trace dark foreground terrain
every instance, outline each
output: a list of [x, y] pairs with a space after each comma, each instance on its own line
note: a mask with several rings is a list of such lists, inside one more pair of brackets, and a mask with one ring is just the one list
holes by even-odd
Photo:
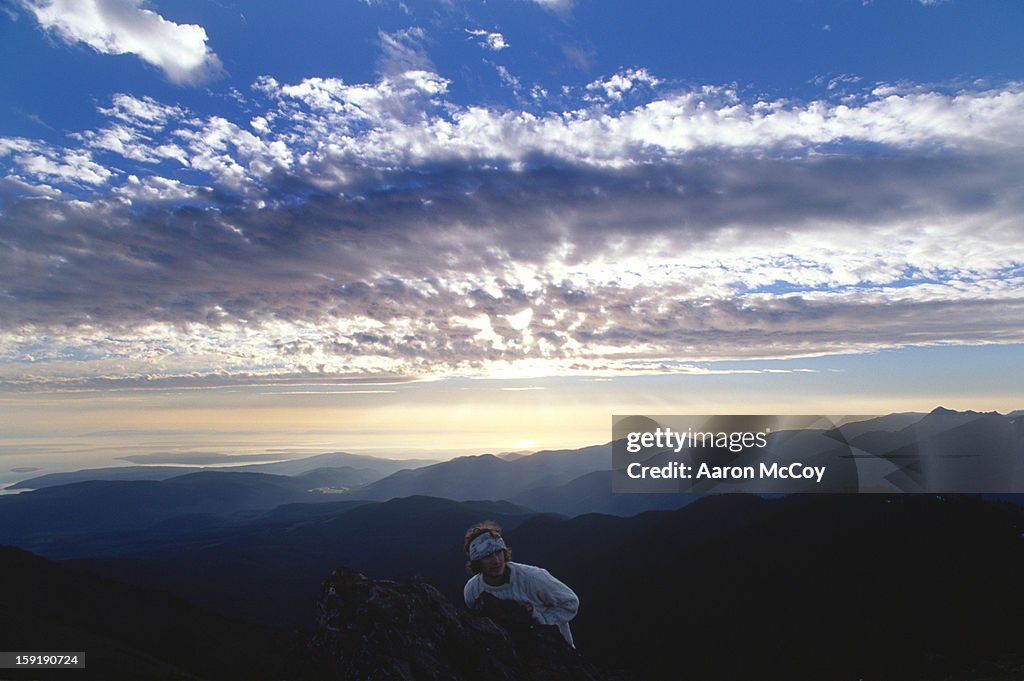
[[9, 678], [272, 679], [304, 678], [312, 644], [323, 629], [316, 612], [322, 584], [337, 565], [350, 565], [371, 578], [397, 578], [417, 574], [457, 611], [461, 610], [461, 532], [473, 521], [492, 516], [506, 525], [506, 538], [519, 562], [542, 565], [579, 592], [582, 608], [572, 627], [583, 661], [628, 679], [1020, 679], [1024, 656], [1024, 510], [1018, 504], [970, 497], [851, 495], [803, 495], [777, 499], [728, 495], [704, 498], [677, 511], [654, 511], [627, 518], [593, 514], [572, 518], [532, 513], [516, 506], [418, 497], [358, 505], [293, 507], [270, 524], [202, 545], [138, 555], [55, 563], [12, 548], [0, 553], [0, 639], [8, 650], [87, 650], [89, 670]]

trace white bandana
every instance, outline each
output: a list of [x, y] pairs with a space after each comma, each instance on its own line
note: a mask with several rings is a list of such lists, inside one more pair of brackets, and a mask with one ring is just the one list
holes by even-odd
[[479, 560], [497, 551], [505, 549], [506, 545], [501, 537], [495, 535], [490, 532], [484, 532], [476, 537], [470, 544], [469, 549], [469, 556], [471, 561]]

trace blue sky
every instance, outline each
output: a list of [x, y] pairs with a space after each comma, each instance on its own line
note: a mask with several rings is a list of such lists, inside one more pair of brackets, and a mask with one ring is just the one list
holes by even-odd
[[[864, 413], [945, 406], [1010, 410], [1018, 404], [1024, 337], [1024, 45], [1024, 3], [916, 0], [649, 3], [637, 5], [576, 0], [275, 2], [3, 0], [0, 4], [0, 59], [8, 66], [0, 86], [0, 386], [10, 428], [34, 412], [47, 417], [3, 452], [21, 457], [52, 429], [70, 438], [83, 429], [81, 395], [103, 407], [104, 432], [122, 431], [145, 410], [155, 431], [213, 432], [206, 416], [228, 408], [243, 421], [274, 412], [280, 441], [341, 426], [320, 447], [385, 447], [409, 408], [455, 433], [460, 422], [436, 419], [454, 385], [475, 395], [459, 417], [488, 424], [475, 439], [432, 436], [438, 448], [590, 443], [610, 414], [645, 408], [693, 413], [695, 380], [715, 409]], [[311, 414], [303, 418], [294, 397], [332, 392]], [[357, 436], [350, 421], [371, 413], [380, 427]], [[227, 395], [260, 395], [266, 412]], [[208, 391], [185, 410], [181, 391]]]

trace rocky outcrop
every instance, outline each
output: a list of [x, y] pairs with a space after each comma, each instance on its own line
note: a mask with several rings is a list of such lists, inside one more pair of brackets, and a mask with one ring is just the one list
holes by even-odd
[[307, 677], [329, 681], [506, 681], [610, 681], [611, 677], [601, 672], [566, 643], [555, 627], [538, 624], [520, 605], [486, 596], [473, 612], [453, 606], [436, 588], [420, 580], [400, 581], [372, 580], [352, 570], [340, 567], [323, 583], [318, 604], [318, 626], [307, 661]]

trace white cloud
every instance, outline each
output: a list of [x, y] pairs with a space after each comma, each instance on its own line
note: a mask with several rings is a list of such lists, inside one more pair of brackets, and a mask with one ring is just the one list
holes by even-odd
[[[336, 79], [307, 79], [296, 85], [281, 85], [271, 80], [262, 81], [261, 89], [273, 98], [303, 102], [310, 111], [288, 110], [297, 134], [284, 140], [290, 145], [315, 146], [304, 160], [367, 166], [481, 160], [515, 163], [539, 155], [595, 166], [625, 167], [705, 151], [810, 153], [822, 146], [860, 142], [879, 144], [899, 149], [996, 149], [1020, 145], [1019, 122], [1024, 111], [1024, 91], [1012, 88], [949, 95], [935, 92], [881, 89], [856, 101], [799, 103], [782, 100], [743, 100], [734, 89], [709, 86], [648, 101], [614, 114], [598, 107], [543, 114], [457, 105], [442, 100], [449, 82], [430, 72], [412, 71], [371, 84], [346, 84]], [[641, 69], [589, 84], [586, 89], [615, 102], [639, 83], [658, 84], [658, 80]], [[507, 71], [499, 74], [512, 85], [517, 84]]]
[[14, 163], [26, 174], [44, 182], [53, 182], [79, 186], [84, 185], [98, 186], [104, 184], [115, 175], [114, 171], [94, 161], [90, 152], [82, 149], [57, 149], [45, 144], [21, 138], [0, 138], [0, 158], [11, 154]]
[[182, 107], [164, 105], [147, 96], [139, 98], [123, 93], [117, 93], [112, 98], [112, 106], [108, 108], [99, 108], [100, 112], [109, 117], [117, 119], [134, 127], [154, 131], [164, 128], [169, 122], [183, 120], [187, 113]]
[[177, 180], [154, 176], [141, 179], [134, 175], [129, 175], [125, 184], [115, 189], [115, 194], [133, 201], [139, 201], [147, 203], [182, 201], [189, 201], [194, 202], [202, 199], [205, 194], [208, 198], [210, 189], [187, 185]]
[[[832, 92], [838, 90], [846, 86], [852, 86], [861, 82], [862, 78], [855, 75], [844, 74], [832, 78], [827, 81], [827, 91]], [[817, 78], [813, 81], [818, 84], [825, 84], [825, 78]]]
[[293, 155], [284, 142], [279, 140], [268, 141], [223, 118], [214, 116], [210, 118], [199, 129], [179, 130], [177, 134], [184, 142], [188, 150], [188, 163], [193, 168], [210, 173], [218, 183], [233, 190], [246, 193], [257, 191], [256, 187], [263, 178], [276, 171], [289, 168], [294, 162]]
[[8, 155], [14, 152], [27, 152], [36, 148], [39, 144], [26, 138], [4, 138], [0, 137], [0, 158]]
[[498, 73], [499, 77], [504, 84], [517, 90], [522, 87], [520, 79], [509, 72], [507, 68], [500, 64], [495, 66]]
[[[455, 104], [447, 99], [449, 82], [432, 71], [412, 70], [385, 76], [375, 83], [346, 83], [336, 78], [310, 78], [295, 84], [282, 84], [267, 76], [256, 83], [266, 107], [240, 124], [221, 117], [199, 118], [182, 108], [117, 94], [111, 107], [100, 110], [113, 121], [105, 127], [72, 135], [82, 146], [57, 149], [25, 138], [0, 139], [0, 158], [9, 157], [25, 173], [47, 183], [63, 180], [98, 185], [114, 177], [148, 172], [105, 165], [93, 152], [110, 152], [130, 161], [155, 164], [170, 160], [183, 167], [207, 173], [213, 183], [260, 201], [261, 183], [280, 171], [325, 190], [339, 190], [381, 172], [394, 172], [424, 164], [455, 162], [517, 168], [530, 159], [548, 159], [592, 168], [624, 168], [681, 163], [687, 156], [709, 154], [749, 154], [785, 157], [842, 154], [862, 143], [880, 145], [902, 153], [936, 152], [1007, 153], [1023, 146], [1019, 123], [1024, 117], [1024, 91], [1017, 87], [953, 94], [881, 85], [871, 92], [848, 95], [832, 85], [857, 82], [855, 77], [843, 76], [828, 82], [840, 99], [804, 103], [782, 100], [745, 99], [733, 89], [710, 85], [661, 97], [649, 88], [660, 81], [643, 69], [633, 69], [587, 85], [582, 94], [599, 98], [583, 108], [541, 113]], [[627, 91], [637, 104], [620, 110], [608, 109], [608, 102], [620, 103]], [[498, 74], [515, 89], [522, 84], [504, 68]]]
[[155, 143], [153, 138], [132, 127], [116, 124], [106, 128], [81, 134], [80, 136], [90, 148], [112, 152], [129, 159], [149, 163], [157, 163], [164, 160], [172, 159], [185, 166], [189, 165], [185, 151], [175, 144], [169, 143]]
[[142, 0], [22, 0], [25, 6], [46, 30], [51, 30], [69, 43], [81, 42], [103, 54], [133, 54], [164, 71], [168, 78], [175, 83], [186, 84], [201, 82], [217, 75], [221, 69], [220, 61], [207, 45], [208, 36], [201, 26], [190, 24], [177, 24], [144, 7]]
[[380, 70], [386, 77], [410, 71], [432, 71], [434, 67], [426, 51], [427, 33], [420, 27], [415, 26], [389, 33], [379, 30], [378, 35], [381, 44], [382, 52], [380, 63]]
[[636, 84], [645, 84], [653, 88], [662, 82], [661, 80], [653, 76], [645, 69], [630, 69], [616, 74], [605, 80], [592, 82], [585, 87], [589, 92], [602, 91], [608, 99], [619, 101], [623, 100], [623, 94], [632, 89]]
[[571, 10], [573, 4], [573, 0], [532, 0], [537, 4], [544, 8], [557, 13], [564, 14]]
[[484, 47], [493, 51], [499, 51], [510, 46], [503, 36], [500, 32], [491, 32], [481, 29], [466, 29], [466, 32], [475, 37], [479, 38], [479, 44]]

